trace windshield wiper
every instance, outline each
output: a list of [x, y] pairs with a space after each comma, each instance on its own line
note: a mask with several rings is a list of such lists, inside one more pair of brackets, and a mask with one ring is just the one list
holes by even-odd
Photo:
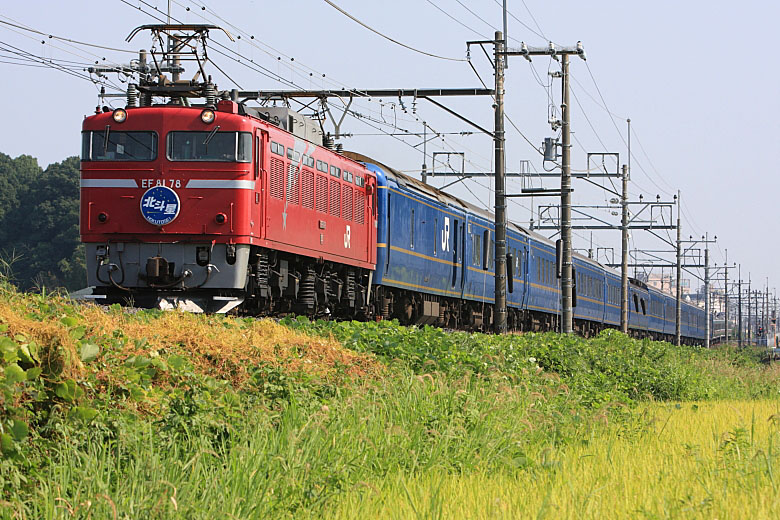
[[217, 132], [218, 132], [221, 127], [218, 124], [208, 135], [204, 141], [203, 144], [204, 146], [208, 146], [209, 143]]
[[110, 125], [106, 125], [105, 129], [104, 138], [103, 154], [104, 156], [107, 154], [109, 141]]

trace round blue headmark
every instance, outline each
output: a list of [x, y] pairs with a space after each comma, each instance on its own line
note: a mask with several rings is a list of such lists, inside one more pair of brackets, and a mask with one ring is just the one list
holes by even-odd
[[140, 208], [143, 217], [150, 223], [154, 225], [161, 226], [166, 225], [173, 221], [178, 215], [180, 210], [180, 199], [174, 190], [165, 186], [155, 186], [146, 191], [141, 199]]

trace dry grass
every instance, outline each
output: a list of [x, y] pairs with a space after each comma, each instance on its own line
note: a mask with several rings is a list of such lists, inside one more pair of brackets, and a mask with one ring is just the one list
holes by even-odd
[[13, 294], [0, 298], [0, 322], [7, 325], [11, 335], [22, 334], [42, 346], [41, 352], [50, 362], [63, 364], [63, 374], [78, 379], [85, 376], [85, 367], [80, 361], [78, 341], [70, 334], [73, 328], [61, 323], [69, 307], [79, 326], [84, 326], [87, 338], [101, 345], [116, 344], [115, 338], [124, 339], [115, 355], [121, 360], [134, 355], [185, 355], [192, 363], [196, 372], [228, 380], [238, 388], [249, 378], [251, 370], [262, 364], [277, 366], [289, 373], [301, 373], [324, 378], [337, 374], [355, 378], [376, 376], [382, 372], [382, 366], [373, 356], [356, 353], [345, 348], [336, 340], [306, 336], [270, 320], [245, 320], [222, 316], [196, 315], [173, 311], [156, 315], [128, 313], [122, 310], [110, 310], [90, 304], [71, 306], [67, 300], [54, 297], [49, 299], [53, 307], [62, 306], [63, 314], [42, 321], [35, 313], [36, 305], [34, 299], [25, 295]]

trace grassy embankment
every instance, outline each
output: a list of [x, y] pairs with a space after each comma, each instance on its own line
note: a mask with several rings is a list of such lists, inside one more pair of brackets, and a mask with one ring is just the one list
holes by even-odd
[[0, 287], [0, 518], [134, 518], [469, 517], [713, 517], [766, 516], [776, 508], [777, 421], [780, 372], [760, 363], [757, 352], [725, 349], [711, 352], [633, 340], [614, 332], [589, 341], [550, 334], [500, 337], [403, 328], [391, 323], [374, 324], [287, 322], [152, 312], [128, 313], [72, 304], [59, 298], [22, 294]]

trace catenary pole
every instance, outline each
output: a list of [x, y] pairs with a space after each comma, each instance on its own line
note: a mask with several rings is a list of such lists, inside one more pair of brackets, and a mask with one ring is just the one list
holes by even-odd
[[628, 169], [627, 165], [622, 165], [622, 183], [621, 204], [622, 208], [621, 231], [622, 244], [621, 251], [621, 305], [620, 309], [621, 313], [620, 323], [622, 332], [628, 333], [628, 256], [629, 251], [628, 206]]
[[507, 317], [506, 296], [507, 292], [506, 267], [506, 229], [507, 225], [505, 187], [505, 142], [504, 119], [504, 76], [505, 72], [504, 63], [506, 59], [504, 37], [502, 31], [496, 31], [495, 36], [495, 117], [494, 138], [495, 160], [495, 305], [495, 332], [500, 333], [505, 333], [507, 329]]
[[729, 303], [728, 270], [729, 272], [728, 257], [728, 251], [726, 248], [725, 252], [726, 258], [726, 262], [724, 268], [724, 286], [725, 308], [724, 324], [725, 326], [725, 343], [728, 344], [730, 334], [729, 333], [729, 320], [730, 316], [729, 309], [730, 301]]
[[747, 297], [748, 316], [747, 325], [747, 341], [749, 345], [752, 344], [752, 337], [753, 329], [752, 324], [751, 293], [752, 287], [751, 289], [752, 281], [749, 274]]
[[680, 192], [678, 189], [677, 202], [677, 215], [676, 228], [677, 232], [676, 241], [676, 302], [675, 337], [676, 346], [681, 346], [681, 273], [682, 269], [681, 264], [681, 230], [680, 207]]
[[562, 104], [561, 108], [562, 116], [562, 161], [561, 184], [561, 235], [563, 252], [561, 290], [562, 294], [562, 333], [567, 334], [573, 333], [573, 325], [572, 292], [573, 287], [572, 272], [572, 224], [571, 217], [572, 213], [571, 204], [572, 195], [571, 190], [571, 135], [570, 116], [569, 55], [564, 53], [561, 57], [562, 75]]
[[705, 236], [705, 247], [704, 270], [704, 281], [705, 303], [705, 330], [705, 348], [710, 348], [711, 336], [710, 305], [710, 290], [709, 267], [709, 246], [708, 233]]
[[742, 291], [741, 268], [741, 263], [738, 268], [738, 333], [738, 345], [740, 348], [743, 347], [743, 332], [742, 299]]
[[[573, 333], [573, 312], [572, 245], [571, 233], [572, 229], [571, 217], [572, 213], [571, 165], [570, 86], [570, 55], [576, 55], [585, 60], [585, 53], [580, 41], [575, 47], [558, 48], [551, 42], [546, 48], [531, 48], [521, 42], [521, 48], [504, 52], [508, 56], [522, 56], [529, 60], [534, 56], [546, 56], [559, 57], [561, 64], [562, 91], [561, 118], [561, 133], [562, 137], [561, 148], [561, 188], [560, 192], [561, 200], [561, 239], [562, 243], [561, 274], [561, 331], [566, 334]], [[496, 60], [496, 69], [498, 69], [499, 62], [497, 51]], [[498, 200], [498, 181], [496, 196]]]

